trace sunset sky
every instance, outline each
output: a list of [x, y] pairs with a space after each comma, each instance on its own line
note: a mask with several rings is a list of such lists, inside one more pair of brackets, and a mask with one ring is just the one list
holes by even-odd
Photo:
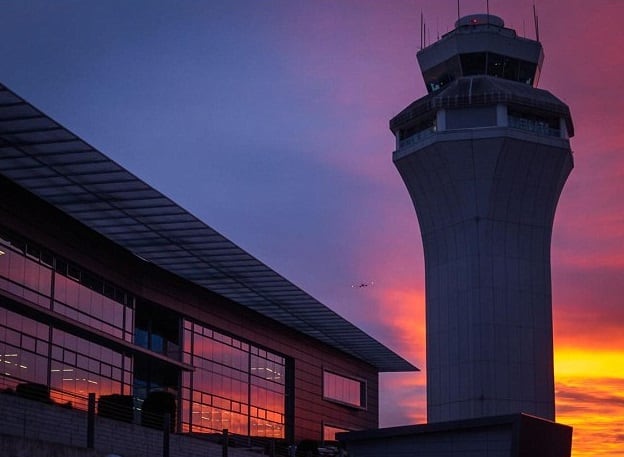
[[[419, 373], [381, 375], [381, 426], [421, 423], [425, 418], [424, 265], [418, 224], [409, 196], [391, 160], [394, 142], [387, 121], [426, 92], [415, 57], [420, 44], [420, 14], [423, 10], [430, 43], [452, 28], [457, 16], [457, 0], [320, 0], [176, 1], [0, 0], [0, 81], [104, 153], [165, 194], [331, 308], [424, 370]], [[545, 59], [539, 87], [550, 91], [570, 106], [577, 134], [571, 141], [575, 164], [558, 206], [552, 245], [553, 294], [558, 421], [574, 426], [574, 456], [624, 456], [624, 49], [624, 0], [536, 0]], [[533, 0], [489, 0], [489, 9], [522, 35], [534, 38]], [[461, 15], [485, 11], [486, 1], [462, 0]], [[352, 285], [371, 281], [371, 287], [353, 289]]]

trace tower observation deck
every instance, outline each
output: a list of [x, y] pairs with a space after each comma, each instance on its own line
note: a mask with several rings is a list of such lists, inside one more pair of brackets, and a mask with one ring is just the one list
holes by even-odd
[[552, 226], [559, 195], [574, 165], [569, 140], [574, 131], [569, 108], [549, 92], [536, 88], [544, 53], [540, 42], [519, 37], [495, 15], [472, 15], [458, 19], [455, 29], [417, 54], [428, 94], [410, 104], [389, 122], [396, 139], [393, 160], [408, 189], [418, 217], [424, 250], [426, 279], [427, 371], [428, 422], [439, 422], [507, 414], [525, 413], [549, 420], [555, 420], [550, 253]]

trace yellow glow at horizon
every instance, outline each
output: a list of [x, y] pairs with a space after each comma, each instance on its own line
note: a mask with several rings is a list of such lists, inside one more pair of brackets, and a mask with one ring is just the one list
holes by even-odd
[[624, 351], [603, 351], [587, 349], [572, 348], [570, 349], [562, 349], [556, 350], [554, 355], [555, 369], [556, 376], [569, 376], [589, 378], [603, 377], [616, 378], [624, 378], [624, 366], [621, 361], [624, 360]]

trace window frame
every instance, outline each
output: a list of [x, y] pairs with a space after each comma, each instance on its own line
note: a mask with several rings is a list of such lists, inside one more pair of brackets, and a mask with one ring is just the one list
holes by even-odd
[[[361, 410], [367, 410], [368, 391], [367, 380], [356, 376], [339, 373], [337, 370], [323, 368], [322, 373], [322, 399], [334, 403], [354, 409]], [[326, 388], [326, 374], [333, 375], [348, 381], [353, 381], [359, 383], [360, 387], [360, 400], [359, 404], [352, 403], [348, 401], [328, 396]]]

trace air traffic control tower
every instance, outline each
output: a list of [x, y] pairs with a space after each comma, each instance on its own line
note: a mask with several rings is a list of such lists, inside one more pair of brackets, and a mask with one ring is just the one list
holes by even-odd
[[499, 17], [482, 14], [459, 18], [454, 29], [417, 54], [428, 94], [412, 103], [389, 122], [397, 143], [392, 158], [408, 189], [418, 217], [424, 249], [426, 280], [427, 380], [428, 423], [521, 413], [555, 421], [554, 393], [550, 250], [553, 221], [559, 196], [574, 163], [568, 138], [574, 134], [569, 108], [549, 92], [536, 88], [544, 56], [540, 42], [517, 36]]
[[424, 247], [426, 283], [427, 377], [428, 423], [352, 432], [338, 436], [353, 457], [403, 456], [486, 457], [571, 457], [572, 428], [555, 422], [550, 252], [552, 227], [557, 201], [574, 163], [568, 139], [574, 134], [569, 108], [549, 92], [535, 88], [544, 56], [540, 42], [519, 37], [497, 17], [489, 15], [471, 15], [458, 20], [454, 29], [417, 54], [428, 93], [408, 106], [389, 122], [397, 143], [392, 158], [406, 185], [417, 213]]

